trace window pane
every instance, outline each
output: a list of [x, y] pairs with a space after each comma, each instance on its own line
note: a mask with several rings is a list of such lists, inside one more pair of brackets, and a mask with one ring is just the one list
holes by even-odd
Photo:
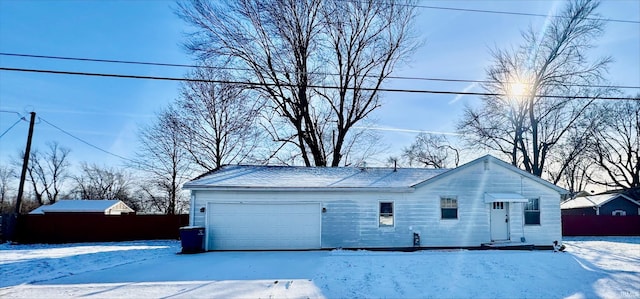
[[389, 202], [381, 202], [380, 205], [380, 213], [393, 213], [393, 204]]
[[444, 219], [457, 219], [457, 211], [458, 209], [457, 198], [453, 197], [441, 197], [441, 218]]
[[529, 199], [529, 200], [525, 207], [525, 210], [535, 211], [539, 211], [539, 199], [537, 198], [531, 198], [533, 199]]
[[457, 209], [447, 208], [442, 208], [441, 211], [442, 215], [442, 219], [457, 219]]
[[393, 226], [393, 216], [385, 216], [381, 215], [379, 220], [380, 222], [380, 226]]
[[442, 198], [441, 199], [441, 208], [457, 208], [457, 199], [455, 198], [450, 198], [444, 197]]
[[538, 211], [525, 211], [524, 215], [525, 217], [525, 224], [530, 225], [535, 225], [540, 224], [540, 212]]
[[393, 211], [393, 203], [391, 202], [380, 202], [379, 227], [380, 226], [393, 226], [394, 224]]

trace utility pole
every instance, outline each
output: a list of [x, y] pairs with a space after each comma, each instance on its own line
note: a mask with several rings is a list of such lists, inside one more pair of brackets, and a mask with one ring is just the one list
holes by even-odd
[[22, 198], [26, 176], [28, 164], [30, 153], [32, 138], [34, 126], [36, 113], [34, 112], [30, 112], [31, 115], [27, 141], [26, 146], [23, 162], [19, 187], [17, 197], [15, 209], [15, 214], [19, 214], [20, 212], [22, 202]]
[[2, 239], [7, 240], [14, 241], [16, 236], [17, 227], [18, 221], [18, 217], [21, 209], [23, 190], [24, 192], [24, 186], [30, 153], [33, 132], [35, 120], [36, 112], [30, 112], [31, 116], [30, 119], [30, 123], [28, 135], [25, 152], [23, 159], [23, 163], [17, 198], [16, 201], [15, 210], [13, 214], [8, 215], [8, 217], [2, 217]]

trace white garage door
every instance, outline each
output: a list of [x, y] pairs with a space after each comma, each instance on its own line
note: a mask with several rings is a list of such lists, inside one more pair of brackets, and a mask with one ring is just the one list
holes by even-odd
[[209, 203], [207, 209], [208, 221], [207, 226], [208, 250], [258, 250], [281, 249], [319, 249], [321, 234], [321, 207], [319, 203]]

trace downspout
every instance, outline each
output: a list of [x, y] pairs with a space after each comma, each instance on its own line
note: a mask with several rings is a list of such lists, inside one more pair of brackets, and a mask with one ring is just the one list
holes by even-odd
[[524, 214], [525, 204], [523, 201], [521, 204], [521, 213], [522, 211], [521, 221], [522, 233], [521, 242], [526, 242], [525, 231], [524, 232], [525, 224], [525, 216]]
[[191, 190], [190, 199], [190, 209], [189, 224], [190, 226], [194, 226], [195, 224], [195, 190]]
[[599, 210], [600, 206], [590, 199], [589, 198], [588, 196], [585, 196], [586, 199], [593, 204], [596, 210], [596, 215], [599, 215]]
[[[526, 240], [524, 228], [525, 228], [525, 211], [524, 213], [525, 208], [525, 204], [523, 201], [521, 204], [521, 242], [523, 242], [523, 244]], [[521, 194], [524, 198], [524, 189], [523, 184], [524, 176], [521, 176]]]

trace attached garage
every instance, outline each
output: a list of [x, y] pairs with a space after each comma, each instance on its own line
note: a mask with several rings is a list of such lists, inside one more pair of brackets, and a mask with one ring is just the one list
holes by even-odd
[[321, 203], [293, 203], [289, 202], [277, 203], [251, 203], [209, 203], [207, 207], [207, 248], [227, 250], [262, 250], [285, 249], [321, 249]]
[[[453, 169], [337, 167], [311, 167], [228, 165], [205, 174], [185, 184], [184, 188], [191, 191], [190, 212], [190, 226], [205, 226], [205, 249], [210, 251], [227, 250], [293, 250], [347, 248], [369, 248], [388, 249], [424, 247], [477, 247], [499, 240], [501, 244], [510, 243], [552, 247], [553, 241], [561, 241], [560, 196], [567, 191], [491, 156], [485, 156]], [[525, 215], [535, 215], [535, 221], [529, 221]]]

